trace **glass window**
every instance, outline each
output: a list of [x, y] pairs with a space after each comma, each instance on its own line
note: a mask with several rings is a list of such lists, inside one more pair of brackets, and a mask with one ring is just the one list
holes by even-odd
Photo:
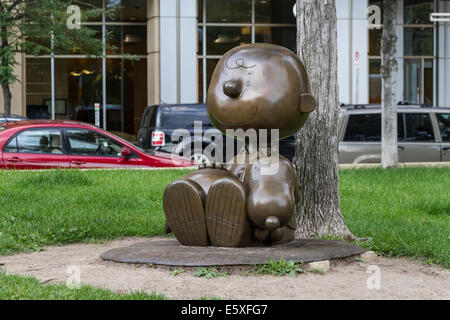
[[255, 0], [255, 23], [273, 23], [292, 24], [296, 24], [296, 20], [293, 12], [293, 8], [297, 0]]
[[[381, 114], [367, 114], [363, 115], [353, 115], [349, 116], [346, 132], [344, 139], [345, 142], [381, 142], [382, 125], [381, 120]], [[398, 138], [399, 141], [404, 141], [405, 132], [404, 131], [404, 121], [403, 114], [399, 114], [397, 118], [397, 122]]]
[[381, 54], [381, 48], [382, 30], [380, 29], [373, 29], [369, 30], [369, 56], [380, 56]]
[[[88, 36], [96, 40], [95, 42], [90, 41], [89, 43], [85, 43], [84, 38], [78, 38], [73, 42], [73, 46], [69, 48], [61, 48], [59, 44], [59, 40], [57, 38], [54, 45], [56, 45], [55, 50], [55, 54], [60, 55], [68, 54], [69, 55], [94, 53], [101, 52], [102, 48], [102, 26], [83, 26], [83, 32]], [[72, 29], [67, 32], [74, 32]]]
[[112, 131], [129, 133], [133, 134], [139, 130], [141, 118], [147, 106], [147, 59], [141, 59], [137, 61], [132, 61], [125, 59], [114, 58], [116, 59], [106, 59], [107, 79], [107, 124], [108, 130]]
[[206, 108], [203, 107], [191, 106], [186, 107], [182, 106], [178, 106], [176, 107], [159, 107], [159, 127], [166, 129], [178, 129], [182, 128], [187, 129], [194, 129], [194, 121], [201, 121], [203, 127], [212, 127]]
[[81, 0], [75, 0], [74, 3], [80, 7], [82, 14], [83, 16], [84, 14], [84, 19], [90, 22], [101, 22], [102, 20], [102, 16], [101, 11], [103, 6], [102, 1], [103, 0], [91, 0], [87, 1]]
[[448, 112], [447, 114], [441, 113], [436, 113], [436, 115], [441, 134], [442, 140], [442, 141], [449, 142], [450, 140], [450, 115]]
[[287, 48], [294, 52], [297, 52], [296, 35], [297, 35], [296, 31], [296, 27], [260, 27], [256, 26], [255, 29], [255, 43], [270, 43], [279, 45]]
[[61, 133], [60, 129], [53, 129], [26, 130], [20, 133], [17, 137], [17, 148], [19, 153], [47, 154], [63, 154], [62, 142], [61, 137]]
[[206, 6], [207, 20], [206, 22], [225, 23], [251, 23], [251, 0], [231, 0], [223, 1], [211, 0], [207, 0]]
[[419, 142], [434, 141], [434, 137], [430, 115], [428, 114], [405, 114], [405, 118], [406, 136], [405, 142]]
[[[6, 153], [17, 153], [17, 138], [15, 137], [4, 147], [3, 152]], [[0, 126], [0, 132], [1, 130], [2, 126], [1, 128]]]
[[382, 101], [381, 95], [382, 93], [382, 89], [381, 66], [381, 59], [370, 59], [369, 62], [369, 104], [380, 104]]
[[119, 26], [107, 26], [106, 30], [109, 34], [109, 39], [106, 43], [110, 46], [111, 50], [107, 50], [107, 54], [128, 54], [147, 55], [147, 26], [125, 26], [121, 25]]
[[430, 24], [430, 15], [434, 10], [434, 1], [426, 0], [404, 0], [404, 24]]
[[121, 153], [122, 145], [116, 141], [112, 139], [94, 131], [89, 130], [77, 129], [70, 129], [65, 131], [69, 142], [72, 155], [85, 156], [99, 156], [120, 157]]
[[109, 10], [112, 14], [107, 17], [107, 21], [133, 22], [147, 22], [147, 0], [105, 0], [105, 5], [107, 10]]
[[381, 142], [381, 114], [365, 114], [363, 115], [350, 115], [349, 118], [345, 135], [344, 141], [349, 142]]
[[251, 27], [207, 27], [207, 55], [222, 55], [233, 48], [242, 44], [251, 43]]
[[48, 106], [44, 103], [46, 99], [51, 99], [51, 72], [50, 59], [42, 58], [26, 58], [26, 99], [27, 105], [26, 110], [26, 114], [29, 119], [49, 119], [50, 115]]
[[405, 28], [404, 37], [404, 56], [434, 56], [434, 28]]
[[197, 3], [197, 10], [198, 18], [198, 22], [202, 23], [203, 21], [203, 0], [198, 0]]
[[[67, 59], [55, 59], [55, 91], [56, 99], [65, 99], [67, 102], [67, 116], [57, 118], [63, 119], [67, 118], [80, 121], [94, 123], [94, 103], [102, 103], [102, 63], [101, 59], [93, 59], [79, 58]], [[87, 115], [92, 113], [92, 118]]]

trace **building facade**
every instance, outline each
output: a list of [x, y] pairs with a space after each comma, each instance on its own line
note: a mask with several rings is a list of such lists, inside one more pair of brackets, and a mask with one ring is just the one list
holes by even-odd
[[[112, 35], [108, 42], [117, 49], [100, 58], [86, 58], [80, 51], [55, 52], [54, 59], [49, 55], [34, 56], [17, 54], [18, 65], [16, 73], [20, 81], [13, 85], [13, 113], [38, 117], [54, 117], [58, 119], [71, 119], [94, 122], [94, 104], [99, 103], [106, 112], [106, 121], [102, 121], [101, 126], [131, 139], [138, 131], [142, 115], [147, 105], [166, 103], [187, 103], [204, 102], [213, 70], [221, 56], [232, 47], [247, 43], [275, 43], [296, 51], [296, 22], [293, 8], [296, 0], [91, 0], [80, 2], [81, 10], [88, 7], [105, 8], [115, 13], [115, 20], [106, 15], [90, 19], [83, 27], [96, 29], [100, 38], [105, 33]], [[398, 101], [450, 107], [450, 23], [434, 23], [430, 21], [430, 12], [450, 12], [450, 0], [397, 0], [399, 9], [398, 41], [397, 46], [399, 66]], [[380, 49], [381, 43], [382, 21], [368, 20], [378, 5], [382, 12], [382, 1], [366, 0], [337, 0], [340, 102], [348, 104], [381, 103]], [[130, 53], [135, 59], [129, 59]]]

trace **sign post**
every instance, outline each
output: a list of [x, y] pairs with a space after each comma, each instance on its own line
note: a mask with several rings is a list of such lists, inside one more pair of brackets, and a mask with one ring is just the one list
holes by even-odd
[[94, 104], [95, 118], [95, 126], [100, 127], [100, 103], [96, 103]]
[[355, 104], [358, 104], [359, 102], [359, 80], [360, 62], [360, 51], [356, 49], [354, 59], [354, 63], [356, 71], [356, 76], [355, 95]]

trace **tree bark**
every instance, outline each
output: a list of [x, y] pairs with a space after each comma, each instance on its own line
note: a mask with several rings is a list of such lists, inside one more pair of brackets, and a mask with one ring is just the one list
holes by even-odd
[[383, 28], [381, 50], [382, 61], [381, 65], [382, 81], [382, 164], [383, 168], [397, 167], [398, 163], [397, 113], [396, 107], [397, 103], [397, 80], [398, 74], [397, 49], [397, 1], [387, 0], [383, 0]]
[[11, 103], [12, 97], [9, 83], [5, 82], [6, 83], [2, 83], [3, 98], [4, 106], [4, 114], [7, 116], [11, 115]]
[[317, 109], [310, 115], [310, 119], [302, 130], [297, 134], [296, 153], [296, 163], [300, 188], [300, 195], [296, 210], [296, 238], [302, 238], [328, 235], [354, 238], [346, 225], [340, 206], [338, 171], [338, 129], [339, 103], [337, 69], [337, 20], [335, 0], [297, 0], [297, 27], [298, 31], [297, 42], [298, 53], [305, 66], [310, 78], [312, 90], [317, 102]]

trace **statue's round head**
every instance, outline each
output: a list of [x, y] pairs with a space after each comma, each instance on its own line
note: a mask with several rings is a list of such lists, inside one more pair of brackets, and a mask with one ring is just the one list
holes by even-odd
[[250, 44], [236, 47], [225, 54], [218, 63], [213, 74], [207, 97], [207, 107], [210, 119], [215, 126], [224, 133], [226, 129], [256, 129], [279, 129], [280, 138], [288, 137], [298, 131], [305, 123], [309, 114], [316, 108], [316, 101], [312, 95], [308, 76], [303, 64], [295, 54], [287, 49], [276, 45], [266, 44]]

